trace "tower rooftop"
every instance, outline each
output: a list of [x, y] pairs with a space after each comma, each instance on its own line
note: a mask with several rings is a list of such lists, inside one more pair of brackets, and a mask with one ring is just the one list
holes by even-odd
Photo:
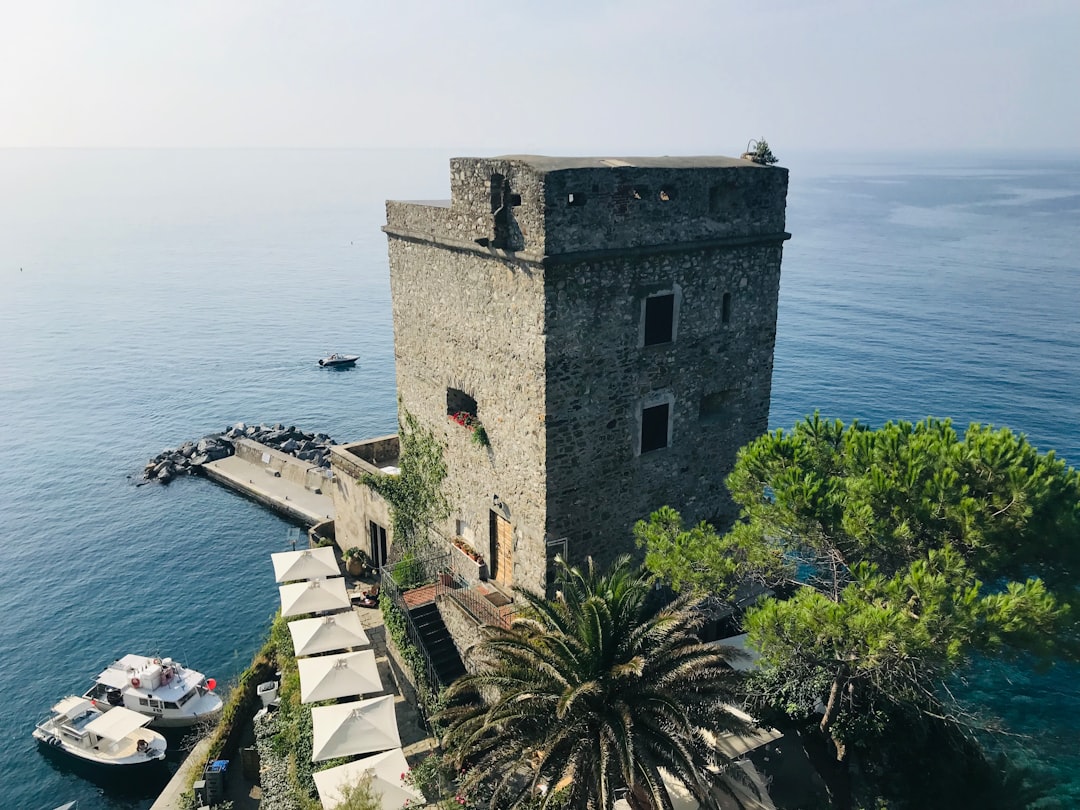
[[653, 169], [683, 169], [740, 168], [758, 169], [769, 168], [747, 160], [722, 156], [651, 156], [611, 157], [553, 156], [520, 154], [497, 156], [491, 160], [508, 161], [526, 165], [538, 172], [550, 172], [579, 169], [609, 169], [630, 168]]

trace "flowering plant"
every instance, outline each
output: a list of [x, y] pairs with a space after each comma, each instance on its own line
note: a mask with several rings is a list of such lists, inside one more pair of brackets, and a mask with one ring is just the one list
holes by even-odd
[[465, 411], [460, 411], [450, 415], [451, 419], [458, 424], [470, 430], [474, 430], [476, 425], [479, 423], [475, 416]]
[[454, 537], [451, 542], [467, 556], [473, 561], [483, 566], [484, 561], [481, 555], [461, 537]]
[[459, 411], [448, 415], [451, 420], [472, 432], [472, 439], [475, 444], [484, 447], [489, 445], [488, 437], [484, 426], [476, 416], [466, 411]]

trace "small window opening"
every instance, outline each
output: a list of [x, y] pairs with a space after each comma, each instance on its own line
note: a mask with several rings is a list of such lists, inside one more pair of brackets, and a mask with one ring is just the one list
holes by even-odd
[[583, 193], [577, 192], [572, 192], [568, 194], [567, 203], [570, 206], [580, 206], [585, 205], [586, 197]]
[[674, 326], [674, 293], [648, 297], [645, 302], [645, 316], [644, 345], [648, 346], [672, 342], [674, 338], [673, 332]]
[[464, 392], [460, 390], [448, 387], [446, 393], [446, 399], [447, 415], [452, 416], [459, 413], [464, 413], [472, 417], [477, 417], [477, 403], [475, 399]]
[[731, 313], [731, 292], [725, 292], [722, 299], [722, 323], [726, 324], [730, 323]]
[[659, 193], [659, 199], [664, 202], [672, 201], [676, 198], [677, 194], [674, 188], [668, 187], [660, 189]]
[[669, 444], [669, 423], [670, 403], [665, 403], [642, 409], [641, 438], [640, 450], [642, 454], [656, 450], [666, 448]]

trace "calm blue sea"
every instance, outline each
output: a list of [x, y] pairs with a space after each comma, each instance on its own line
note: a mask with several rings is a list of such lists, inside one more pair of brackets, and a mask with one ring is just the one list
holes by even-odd
[[[346, 441], [393, 430], [395, 402], [383, 200], [447, 197], [449, 151], [161, 150], [0, 150], [0, 682], [7, 697], [0, 737], [0, 806], [41, 810], [78, 798], [82, 809], [148, 807], [165, 775], [126, 785], [92, 782], [37, 752], [29, 734], [52, 701], [84, 687], [90, 675], [124, 652], [168, 653], [227, 683], [258, 648], [277, 599], [268, 554], [288, 547], [289, 524], [202, 479], [136, 488], [142, 464], [159, 451], [241, 420], [292, 424]], [[793, 155], [790, 160], [789, 241], [784, 256], [771, 422], [786, 427], [814, 409], [847, 420], [919, 419], [929, 414], [1007, 425], [1080, 464], [1080, 226], [1080, 157], [1039, 160], [965, 156], [835, 158]], [[1066, 807], [1080, 805], [1078, 670], [1059, 669], [1034, 679], [1008, 670], [982, 673], [972, 691], [1029, 738], [1019, 755], [1050, 770]], [[332, 349], [363, 354], [359, 368], [339, 374], [317, 368], [313, 360]]]

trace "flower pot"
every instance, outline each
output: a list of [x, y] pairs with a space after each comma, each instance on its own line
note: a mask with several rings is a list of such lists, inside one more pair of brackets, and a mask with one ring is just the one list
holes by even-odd
[[454, 570], [466, 581], [471, 583], [487, 580], [488, 576], [486, 563], [472, 559], [468, 554], [456, 545], [451, 544], [451, 557]]
[[364, 563], [358, 558], [353, 557], [346, 562], [346, 570], [349, 575], [355, 577], [361, 577], [364, 571]]

